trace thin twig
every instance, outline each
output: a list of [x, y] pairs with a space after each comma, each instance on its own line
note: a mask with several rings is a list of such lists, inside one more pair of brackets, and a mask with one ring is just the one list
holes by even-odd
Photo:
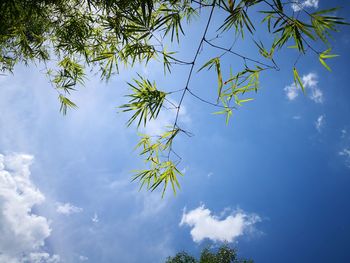
[[[184, 99], [185, 95], [189, 89], [188, 87], [190, 82], [193, 71], [195, 64], [196, 61], [199, 54], [207, 33], [213, 14], [215, 8], [216, 0], [214, 0], [212, 4], [212, 6], [208, 20], [202, 37], [198, 46], [190, 69], [188, 75], [184, 90], [183, 91], [177, 108], [176, 115], [173, 127], [174, 130], [177, 125], [178, 120], [181, 106]], [[168, 154], [168, 160], [169, 160], [171, 152], [172, 152], [172, 147], [170, 147]]]
[[[188, 90], [188, 91], [192, 96], [205, 103], [216, 107], [223, 108], [228, 108], [217, 103], [213, 103], [209, 101], [202, 98], [194, 93], [189, 89]], [[234, 107], [229, 107], [232, 109], [237, 109]]]
[[279, 69], [275, 67], [277, 66], [276, 65], [274, 66], [269, 65], [250, 58], [240, 54], [231, 50], [232, 48], [232, 47], [228, 49], [214, 44], [205, 39], [204, 42], [205, 42], [209, 45], [215, 48], [226, 51], [227, 52], [237, 56], [241, 58], [246, 61], [247, 60], [264, 66], [273, 69]]

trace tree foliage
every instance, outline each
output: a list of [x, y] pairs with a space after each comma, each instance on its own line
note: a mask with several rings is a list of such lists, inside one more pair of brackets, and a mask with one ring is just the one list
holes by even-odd
[[[293, 73], [295, 85], [305, 91], [297, 69], [299, 58], [309, 52], [313, 53], [319, 61], [328, 71], [332, 70], [326, 61], [337, 56], [333, 54], [330, 42], [331, 33], [338, 31], [338, 26], [347, 24], [343, 18], [334, 15], [338, 8], [309, 12], [297, 1], [265, 0], [75, 0], [16, 0], [0, 2], [0, 70], [4, 73], [12, 72], [17, 63], [33, 63], [45, 65], [47, 75], [58, 94], [61, 113], [66, 114], [68, 109], [78, 107], [68, 96], [85, 83], [88, 71], [98, 72], [104, 81], [119, 73], [120, 66], [132, 67], [139, 63], [149, 63], [152, 59], [163, 64], [165, 74], [171, 73], [171, 69], [176, 66], [188, 66], [188, 74], [184, 76], [184, 85], [173, 91], [160, 90], [155, 83], [140, 75], [127, 85], [131, 88], [128, 103], [121, 106], [122, 110], [132, 114], [127, 124], [147, 125], [148, 121], [157, 118], [159, 112], [171, 106], [176, 113], [172, 126], [163, 134], [153, 137], [142, 135], [138, 147], [148, 166], [145, 170], [136, 171], [134, 179], [140, 181], [142, 187], [152, 191], [159, 187], [163, 187], [163, 195], [169, 183], [175, 193], [179, 185], [177, 177], [182, 174], [177, 167], [182, 158], [174, 151], [173, 142], [179, 134], [190, 134], [179, 126], [179, 113], [185, 96], [192, 96], [200, 101], [220, 109], [215, 114], [224, 115], [228, 123], [234, 111], [244, 103], [253, 100], [249, 94], [259, 91], [259, 75], [268, 71], [279, 71], [276, 55], [283, 48], [294, 48], [296, 52]], [[192, 59], [184, 60], [180, 59], [175, 50], [167, 49], [166, 45], [180, 42], [185, 34], [184, 23], [189, 23], [198, 16], [205, 22], [202, 34]], [[214, 70], [217, 80], [217, 97], [211, 100], [198, 96], [190, 84], [195, 74], [201, 74], [205, 70]], [[228, 35], [254, 42], [261, 57], [253, 58], [234, 51], [234, 41], [231, 47], [224, 47], [219, 38]], [[234, 73], [232, 69], [222, 69], [222, 60], [233, 55], [241, 60], [242, 69]], [[198, 57], [204, 48], [211, 48], [221, 53], [207, 61], [204, 65], [198, 65]], [[254, 38], [255, 29], [265, 27], [271, 38], [271, 43], [265, 43]], [[213, 16], [216, 11], [224, 18], [218, 27], [214, 29]], [[179, 92], [180, 99], [176, 104], [170, 99], [170, 95]], [[324, 48], [320, 50], [315, 48], [317, 42], [323, 43]], [[298, 11], [293, 11], [290, 5], [298, 5]], [[216, 37], [211, 36], [210, 29], [215, 31]], [[261, 15], [261, 23], [257, 24], [256, 19]]]
[[238, 258], [238, 256], [235, 250], [226, 245], [221, 245], [216, 252], [212, 251], [208, 248], [203, 249], [200, 256], [199, 260], [196, 259], [185, 252], [181, 252], [177, 253], [174, 257], [168, 257], [165, 263], [253, 263], [253, 260], [243, 259]]

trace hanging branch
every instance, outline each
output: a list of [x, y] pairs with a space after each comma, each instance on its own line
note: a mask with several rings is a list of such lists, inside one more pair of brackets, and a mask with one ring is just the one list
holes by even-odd
[[[178, 126], [178, 119], [181, 106], [185, 96], [188, 91], [190, 91], [189, 86], [195, 64], [196, 61], [199, 54], [207, 33], [213, 14], [215, 8], [216, 0], [214, 0], [212, 4], [211, 10], [208, 18], [204, 32], [196, 51], [195, 55], [191, 63], [192, 64], [188, 74], [187, 80], [178, 105], [177, 108], [175, 119], [173, 126], [173, 130], [174, 129]], [[171, 155], [172, 146], [169, 150], [168, 155], [168, 161], [170, 158], [170, 153]]]

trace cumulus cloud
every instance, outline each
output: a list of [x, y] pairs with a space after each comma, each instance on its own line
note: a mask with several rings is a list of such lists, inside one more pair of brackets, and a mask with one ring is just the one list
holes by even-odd
[[320, 115], [317, 119], [315, 123], [315, 127], [318, 132], [321, 132], [325, 122], [325, 115]]
[[319, 0], [306, 0], [301, 2], [297, 0], [296, 2], [291, 5], [292, 9], [296, 12], [302, 10], [304, 8], [309, 8], [311, 7], [316, 9], [318, 8]]
[[59, 258], [57, 255], [51, 256], [47, 253], [40, 251], [45, 244], [45, 240], [50, 234], [51, 230], [47, 218], [34, 214], [32, 210], [34, 206], [40, 204], [44, 201], [45, 197], [33, 184], [30, 179], [30, 172], [29, 168], [33, 160], [33, 156], [24, 154], [0, 155], [0, 212], [0, 242], [0, 262], [12, 262], [10, 263], [28, 262], [41, 263], [46, 262], [50, 263], [54, 262], [58, 262]]
[[241, 210], [236, 211], [230, 215], [225, 218], [221, 218], [211, 214], [210, 210], [201, 205], [197, 208], [188, 212], [184, 210], [180, 224], [180, 226], [184, 225], [188, 225], [192, 228], [190, 233], [194, 242], [200, 242], [207, 238], [215, 242], [233, 242], [237, 237], [241, 236], [245, 233], [250, 231], [254, 229], [254, 225], [261, 220], [259, 216], [255, 214], [248, 214]]
[[63, 203], [65, 204], [59, 203], [55, 204], [57, 205], [56, 212], [61, 213], [59, 214], [69, 215], [74, 213], [78, 213], [83, 211], [83, 209], [79, 207], [77, 207], [69, 203]]
[[[323, 103], [324, 101], [323, 91], [318, 88], [318, 78], [317, 74], [313, 73], [308, 73], [307, 75], [303, 75], [301, 79], [304, 86], [307, 91], [308, 94], [310, 99], [314, 101], [316, 103]], [[293, 83], [285, 87], [284, 90], [287, 98], [291, 101], [296, 99], [302, 91], [300, 88], [296, 87], [295, 83], [293, 81]]]

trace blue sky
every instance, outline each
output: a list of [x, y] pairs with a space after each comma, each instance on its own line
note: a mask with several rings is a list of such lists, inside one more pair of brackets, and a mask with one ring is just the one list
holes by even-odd
[[[341, 55], [329, 63], [333, 71], [328, 73], [315, 56], [307, 55], [297, 65], [306, 87], [305, 95], [293, 87], [292, 67], [295, 55], [293, 50], [282, 51], [277, 58], [282, 71], [262, 73], [261, 90], [254, 96], [254, 100], [235, 111], [228, 127], [223, 117], [212, 114], [216, 109], [189, 96], [185, 98], [180, 117], [180, 124], [195, 135], [190, 138], [182, 135], [176, 143], [176, 150], [184, 158], [180, 166], [185, 175], [180, 181], [182, 186], [176, 198], [169, 192], [163, 200], [158, 193], [138, 192], [138, 184], [130, 182], [132, 170], [142, 167], [142, 160], [133, 149], [137, 141], [136, 129], [125, 125], [129, 115], [119, 113], [116, 107], [126, 102], [124, 96], [128, 92], [125, 82], [136, 76], [133, 71], [123, 71], [107, 83], [101, 82], [97, 76], [89, 76], [86, 86], [72, 95], [79, 108], [63, 116], [59, 112], [57, 94], [43, 74], [41, 66], [17, 66], [14, 75], [0, 76], [0, 180], [0, 262], [101, 262], [163, 262], [166, 257], [184, 249], [197, 256], [203, 248], [209, 245], [215, 247], [226, 241], [238, 249], [240, 256], [252, 258], [257, 262], [348, 262], [347, 247], [350, 241], [350, 214], [349, 209], [350, 191], [350, 91], [348, 87], [350, 28], [342, 28], [333, 41], [334, 53]], [[160, 89], [173, 90], [183, 87], [188, 68], [174, 68], [173, 75], [164, 77], [161, 65], [153, 64], [146, 68], [138, 66], [135, 70], [156, 81]], [[194, 75], [190, 88], [203, 97], [215, 100], [216, 88], [215, 72], [209, 71]], [[180, 47], [182, 58], [192, 57], [204, 25], [204, 20], [199, 20], [190, 27]], [[172, 122], [175, 113], [169, 111], [161, 114], [159, 121], [150, 125], [145, 132], [160, 132], [162, 126]], [[346, 1], [320, 1], [317, 8], [341, 5], [345, 8], [337, 13], [349, 19], [350, 4]], [[206, 46], [200, 54], [198, 65], [220, 53]], [[254, 57], [253, 46], [237, 41], [235, 50]], [[243, 62], [236, 57], [226, 57], [223, 68], [239, 66]], [[258, 33], [256, 38], [268, 41], [266, 34]], [[180, 98], [176, 95], [171, 98], [175, 103]], [[220, 14], [216, 14], [214, 22], [219, 21]], [[229, 45], [229, 38], [222, 43]]]

